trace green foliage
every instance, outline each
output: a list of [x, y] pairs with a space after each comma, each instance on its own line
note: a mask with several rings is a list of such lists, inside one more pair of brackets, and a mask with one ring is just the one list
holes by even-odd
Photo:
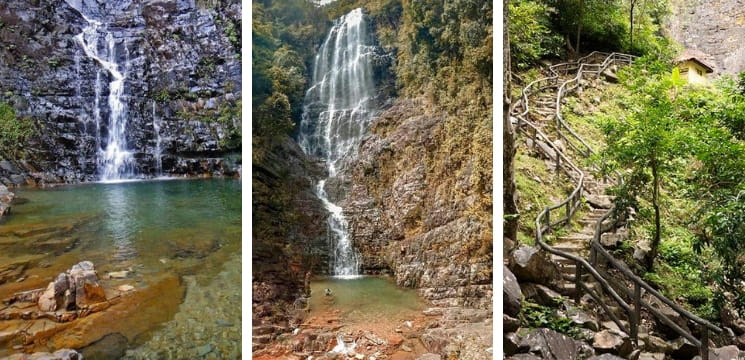
[[649, 71], [648, 69], [664, 70], [664, 64], [653, 63], [647, 68], [643, 63], [628, 68], [620, 74], [620, 79], [631, 93], [637, 94], [631, 100], [630, 111], [624, 119], [608, 119], [604, 127], [608, 145], [601, 155], [605, 169], [626, 170], [625, 181], [615, 188], [617, 209], [640, 208], [638, 198], [642, 197], [649, 201], [654, 211], [654, 228], [651, 235], [651, 250], [647, 268], [652, 270], [662, 232], [661, 195], [661, 188], [668, 175], [676, 170], [681, 163], [677, 160], [689, 154], [692, 134], [686, 128], [679, 112], [678, 96], [682, 85], [679, 74], [662, 71]]
[[[671, 59], [677, 50], [672, 41], [664, 36], [660, 25], [669, 12], [670, 0], [651, 0], [647, 1], [629, 0], [509, 0], [509, 25], [512, 61], [516, 68], [526, 67], [542, 57], [561, 56], [563, 52], [562, 47], [570, 53], [589, 52], [594, 50], [605, 51], [620, 51], [643, 55], [652, 55], [661, 60]], [[633, 5], [633, 19], [629, 16]]]
[[539, 1], [527, 0], [509, 1], [509, 37], [512, 62], [517, 69], [523, 69], [532, 65], [538, 60], [546, 56], [562, 56], [563, 39], [550, 29], [550, 20], [549, 16], [552, 9], [546, 4]]
[[259, 1], [253, 3], [252, 53], [253, 57], [252, 75], [253, 81], [252, 105], [253, 140], [254, 146], [261, 146], [274, 138], [289, 134], [295, 128], [294, 124], [300, 121], [306, 78], [310, 77], [307, 68], [312, 62], [316, 47], [321, 41], [328, 27], [327, 16], [310, 2], [303, 0], [290, 0], [286, 1]]
[[[527, 301], [523, 301], [522, 304], [521, 316], [523, 326], [534, 328], [548, 328], [552, 330], [572, 336], [576, 335], [579, 329], [577, 325], [572, 322], [573, 321], [567, 317], [557, 315], [556, 310], [551, 307], [544, 306]], [[559, 301], [556, 305], [560, 305]]]
[[32, 121], [27, 118], [21, 118], [17, 116], [14, 109], [8, 103], [0, 102], [0, 154], [4, 157], [12, 159], [18, 158], [31, 136], [35, 133]]

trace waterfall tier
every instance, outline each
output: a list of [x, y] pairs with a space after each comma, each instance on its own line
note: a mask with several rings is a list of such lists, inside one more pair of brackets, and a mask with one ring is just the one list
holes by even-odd
[[302, 149], [308, 154], [324, 158], [329, 178], [318, 183], [316, 187], [316, 194], [331, 214], [328, 221], [333, 274], [342, 276], [355, 275], [359, 273], [359, 256], [354, 250], [348, 231], [342, 208], [329, 199], [325, 186], [331, 183], [327, 180], [338, 177], [349, 161], [355, 157], [359, 144], [376, 112], [375, 99], [376, 91], [373, 75], [373, 58], [376, 48], [368, 30], [368, 24], [362, 11], [359, 7], [337, 20], [316, 55], [313, 70], [312, 84], [306, 93], [300, 131], [299, 142]]

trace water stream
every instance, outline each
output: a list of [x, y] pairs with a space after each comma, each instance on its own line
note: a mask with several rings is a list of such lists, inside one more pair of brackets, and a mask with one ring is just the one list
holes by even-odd
[[160, 133], [161, 129], [161, 120], [157, 117], [156, 112], [156, 103], [157, 102], [153, 101], [152, 110], [153, 126], [155, 134], [156, 144], [155, 151], [153, 155], [155, 160], [156, 168], [156, 176], [162, 176], [162, 152], [161, 143], [162, 141]]
[[359, 255], [355, 251], [347, 229], [348, 225], [341, 208], [338, 204], [341, 199], [330, 199], [328, 186], [337, 186], [338, 180], [349, 161], [355, 157], [358, 146], [376, 112], [374, 97], [376, 92], [372, 69], [372, 58], [375, 49], [373, 40], [368, 31], [368, 24], [362, 11], [359, 7], [353, 10], [336, 21], [315, 57], [312, 79], [312, 84], [306, 93], [300, 131], [299, 142], [302, 149], [308, 154], [324, 158], [329, 177], [316, 183], [316, 194], [330, 213], [328, 224], [330, 230], [331, 274], [339, 276], [353, 276], [359, 274]]
[[[91, 58], [103, 67], [111, 76], [108, 99], [109, 115], [107, 130], [108, 136], [105, 148], [99, 147], [99, 168], [102, 181], [107, 181], [131, 178], [134, 174], [134, 159], [127, 147], [127, 141], [126, 134], [128, 121], [124, 99], [128, 56], [124, 56], [125, 60], [123, 64], [118, 64], [117, 43], [112, 32], [108, 30], [107, 25], [96, 19], [94, 15], [85, 4], [71, 0], [67, 0], [68, 4], [80, 12], [88, 24], [75, 38], [81, 45], [87, 57]], [[100, 112], [99, 96], [102, 92], [100, 88], [100, 82], [96, 81], [96, 111]], [[100, 132], [100, 116], [96, 116], [97, 122], [97, 128]]]

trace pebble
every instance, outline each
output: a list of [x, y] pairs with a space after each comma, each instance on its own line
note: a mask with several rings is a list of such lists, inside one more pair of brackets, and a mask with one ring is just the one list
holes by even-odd
[[226, 327], [230, 327], [234, 326], [234, 324], [220, 319], [216, 320], [216, 322], [218, 326]]
[[109, 278], [116, 279], [122, 279], [126, 278], [129, 272], [125, 270], [124, 271], [112, 272], [109, 273]]
[[209, 353], [213, 350], [213, 348], [211, 344], [207, 344], [197, 348], [197, 349], [199, 356], [204, 356]]
[[364, 354], [356, 354], [355, 358], [359, 360], [363, 360], [365, 358]]
[[118, 290], [121, 292], [126, 292], [134, 290], [134, 287], [130, 285], [122, 285], [118, 287]]
[[407, 327], [412, 328], [413, 324], [411, 321], [406, 321], [405, 324]]
[[405, 345], [403, 345], [402, 344], [401, 349], [407, 352], [411, 352], [412, 350], [409, 346]]
[[396, 328], [395, 331], [397, 333], [402, 333], [403, 332], [400, 328]]
[[159, 259], [159, 260], [162, 264], [166, 264], [167, 263], [167, 259], [163, 258]]

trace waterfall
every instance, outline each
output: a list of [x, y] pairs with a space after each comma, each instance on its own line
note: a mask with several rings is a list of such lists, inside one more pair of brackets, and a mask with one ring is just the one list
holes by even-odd
[[333, 274], [341, 276], [357, 275], [359, 271], [359, 256], [355, 251], [348, 233], [348, 225], [343, 213], [343, 209], [329, 199], [326, 187], [330, 180], [340, 175], [349, 161], [355, 157], [358, 146], [376, 112], [374, 100], [375, 92], [372, 69], [372, 58], [375, 50], [362, 9], [353, 10], [336, 21], [315, 57], [311, 86], [305, 94], [304, 109], [300, 126], [299, 143], [305, 153], [323, 158], [328, 172], [328, 179], [319, 181], [314, 191], [330, 214], [328, 225], [330, 230], [331, 254]]
[[155, 134], [156, 144], [155, 150], [153, 155], [155, 160], [156, 168], [156, 176], [162, 176], [162, 150], [161, 146], [160, 125], [160, 119], [156, 115], [156, 103], [157, 102], [153, 101], [152, 106], [152, 110], [153, 126]]
[[[109, 105], [108, 136], [105, 148], [98, 147], [99, 166], [101, 174], [101, 180], [106, 181], [131, 178], [134, 174], [134, 159], [131, 152], [127, 148], [126, 132], [127, 122], [126, 105], [124, 101], [126, 73], [128, 56], [125, 56], [125, 63], [121, 66], [124, 72], [120, 71], [120, 66], [117, 62], [116, 42], [113, 35], [102, 22], [88, 17], [93, 15], [83, 10], [88, 8], [80, 1], [68, 0], [68, 4], [79, 11], [88, 24], [75, 38], [81, 45], [85, 54], [103, 67], [110, 74], [112, 79], [109, 85], [108, 107]], [[97, 123], [97, 132], [100, 132], [100, 120], [99, 97], [101, 93], [100, 85], [97, 77], [96, 88], [96, 107], [94, 111]]]

